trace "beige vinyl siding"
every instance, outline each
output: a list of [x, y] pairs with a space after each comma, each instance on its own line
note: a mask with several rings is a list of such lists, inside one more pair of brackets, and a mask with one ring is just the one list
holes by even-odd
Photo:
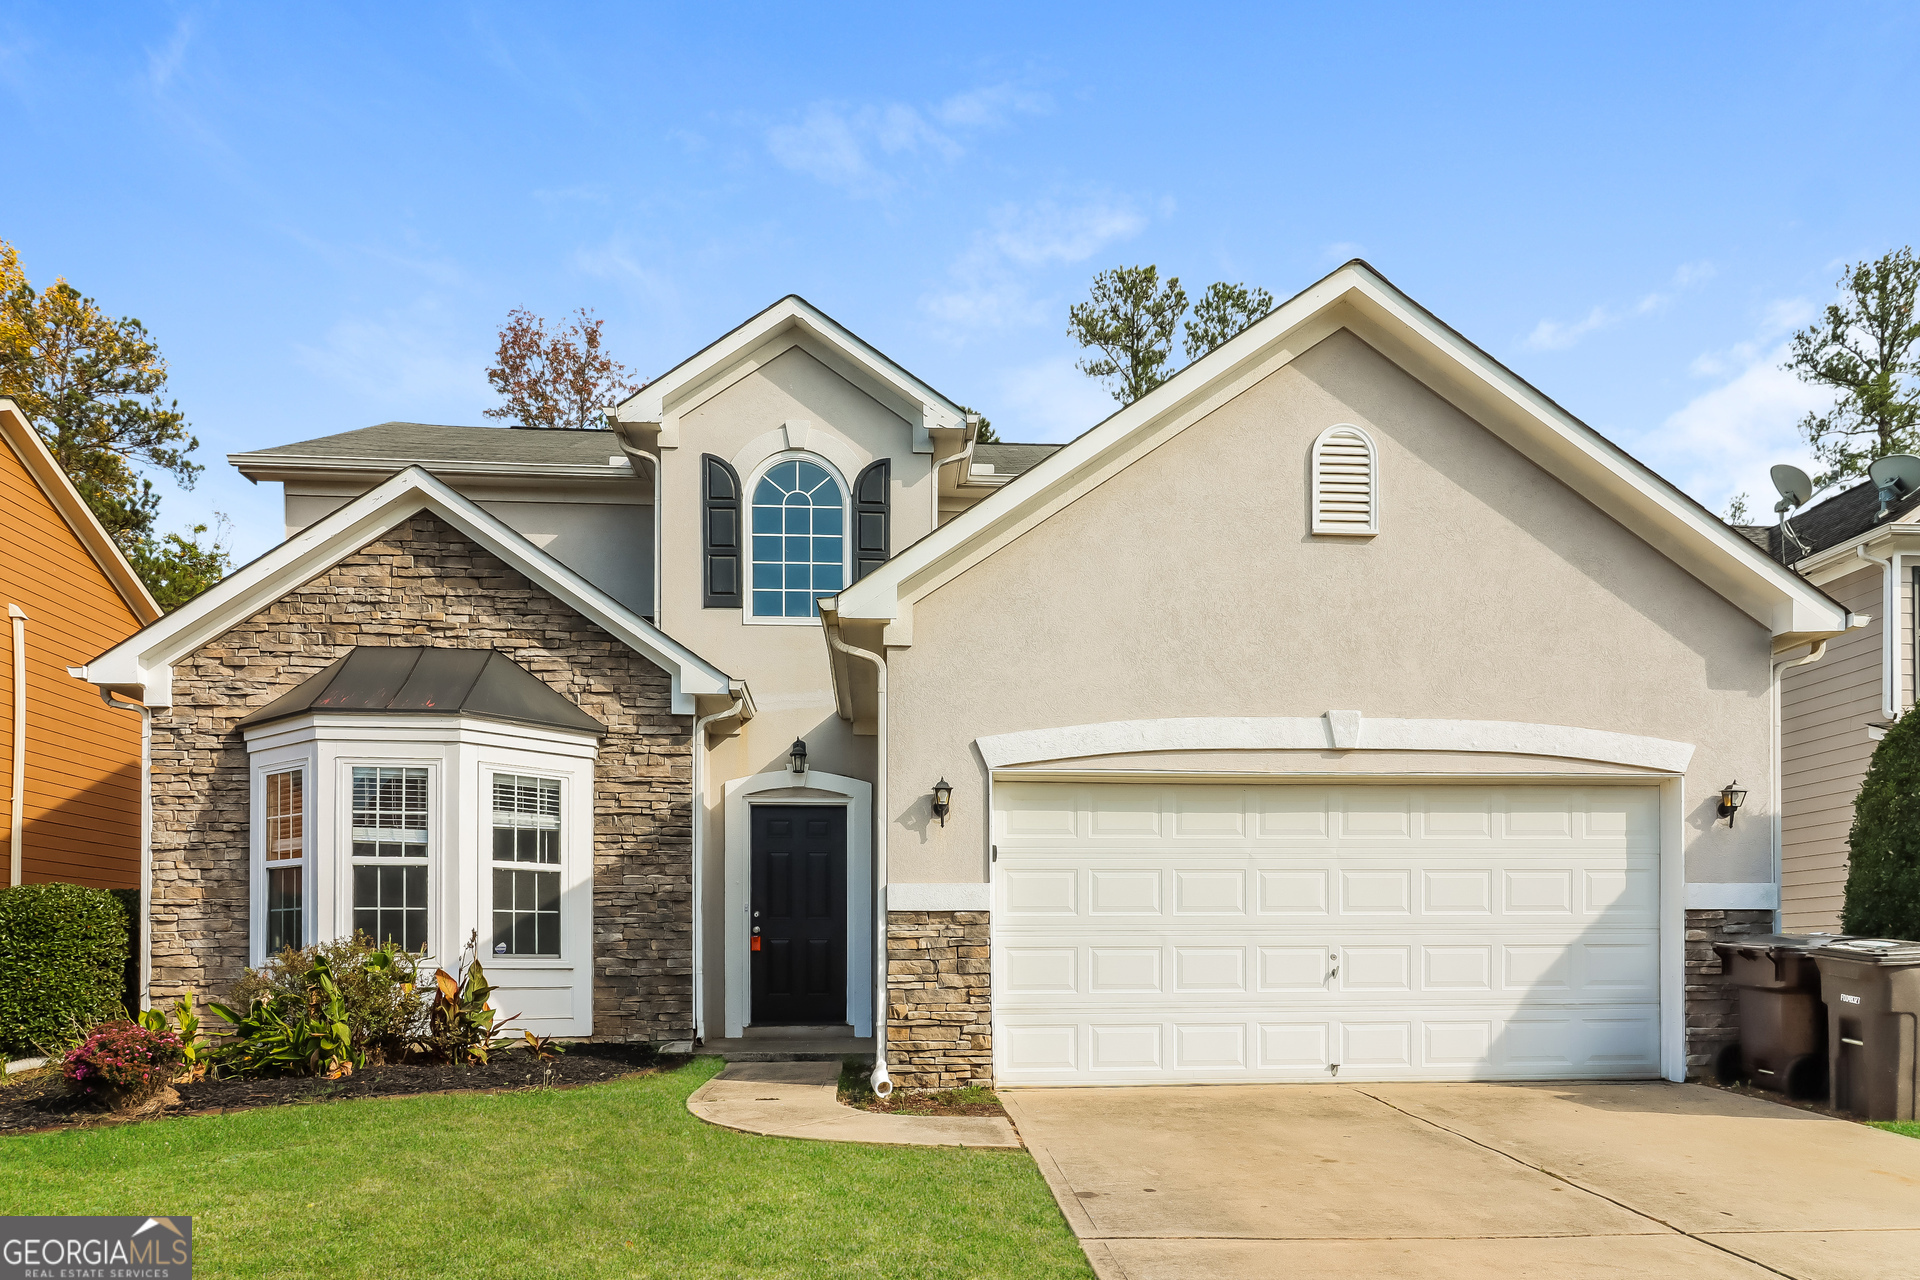
[[[1868, 723], [1882, 719], [1882, 614], [1884, 610], [1882, 569], [1867, 565], [1859, 571], [1825, 585], [1827, 592], [1858, 614], [1872, 615], [1871, 624], [1832, 640], [1822, 662], [1785, 670], [1782, 681], [1782, 927], [1786, 932], [1839, 929], [1854, 799], [1875, 745], [1868, 735]], [[1903, 589], [1903, 608], [1911, 608], [1911, 584]], [[1904, 688], [1911, 693], [1911, 673]]]

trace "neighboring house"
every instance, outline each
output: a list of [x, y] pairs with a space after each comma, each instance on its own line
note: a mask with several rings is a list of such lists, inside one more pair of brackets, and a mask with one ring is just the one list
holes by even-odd
[[[508, 1006], [552, 1033], [719, 1042], [774, 1024], [873, 1034], [899, 1084], [1683, 1076], [1730, 1033], [1711, 940], [1769, 926], [1776, 903], [1772, 777], [1774, 662], [1847, 631], [1848, 611], [1595, 434], [1356, 261], [1067, 446], [979, 445], [966, 411], [804, 301], [786, 298], [619, 404], [605, 433], [388, 425], [234, 457], [245, 475], [286, 484], [290, 541], [91, 665], [85, 676], [154, 707], [154, 994], [223, 985], [277, 944], [368, 928], [451, 957], [475, 931]], [[1734, 824], [1715, 810], [1735, 780], [1748, 794]]]
[[0, 400], [0, 604], [6, 608], [6, 630], [0, 632], [0, 670], [6, 710], [0, 724], [0, 855], [6, 859], [8, 884], [64, 882], [103, 888], [133, 888], [139, 883], [141, 719], [132, 708], [109, 708], [97, 691], [68, 677], [68, 669], [160, 617], [162, 612], [14, 401]]
[[1784, 816], [1781, 846], [1781, 928], [1790, 932], [1839, 931], [1855, 798], [1883, 728], [1915, 704], [1915, 578], [1920, 575], [1920, 492], [1899, 496], [1883, 508], [1874, 484], [1864, 481], [1790, 517], [1785, 534], [1779, 526], [1748, 528], [1747, 534], [1854, 612], [1857, 626], [1829, 643], [1817, 664], [1788, 664], [1782, 677], [1781, 746]]

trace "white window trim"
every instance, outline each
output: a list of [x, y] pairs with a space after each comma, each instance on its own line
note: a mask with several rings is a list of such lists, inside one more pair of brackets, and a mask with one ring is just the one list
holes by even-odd
[[[455, 969], [471, 932], [477, 930], [481, 961], [498, 993], [495, 1006], [538, 1034], [592, 1035], [593, 800], [598, 738], [590, 734], [534, 728], [462, 716], [315, 713], [248, 729], [251, 847], [249, 964], [259, 965], [265, 958], [265, 775], [298, 765], [305, 768], [306, 842], [302, 937], [308, 945], [352, 932], [351, 771], [355, 765], [429, 768], [428, 945], [433, 965]], [[561, 957], [519, 957], [491, 955], [492, 814], [491, 777], [498, 772], [558, 778], [562, 783]]]
[[[1315, 436], [1309, 458], [1311, 485], [1309, 513], [1311, 534], [1319, 536], [1369, 537], [1379, 534], [1381, 514], [1381, 481], [1378, 451], [1371, 434], [1354, 423], [1336, 423]], [[1364, 446], [1367, 458], [1368, 500], [1368, 522], [1364, 525], [1343, 522], [1327, 523], [1321, 520], [1321, 490], [1322, 482], [1320, 456], [1323, 445], [1336, 434], [1357, 436]]]
[[249, 765], [249, 838], [250, 848], [248, 965], [258, 967], [267, 957], [267, 872], [287, 864], [266, 859], [267, 827], [266, 822], [267, 776], [295, 769], [302, 770], [303, 805], [302, 902], [301, 940], [304, 946], [313, 941], [315, 845], [315, 762], [311, 750], [302, 746], [283, 746], [250, 755]]
[[853, 505], [851, 485], [842, 468], [823, 454], [809, 450], [785, 449], [766, 458], [742, 483], [741, 512], [744, 580], [741, 614], [743, 626], [819, 626], [821, 621], [817, 609], [813, 616], [802, 618], [756, 616], [753, 611], [753, 584], [752, 527], [753, 495], [762, 478], [775, 466], [788, 461], [807, 461], [819, 466], [831, 476], [840, 487], [842, 495], [842, 591], [851, 580], [853, 528]]

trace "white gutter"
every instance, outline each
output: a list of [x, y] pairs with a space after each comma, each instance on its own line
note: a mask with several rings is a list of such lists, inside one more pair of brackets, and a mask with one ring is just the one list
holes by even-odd
[[1883, 574], [1882, 640], [1882, 716], [1889, 721], [1899, 716], [1900, 683], [1897, 659], [1901, 627], [1897, 612], [1899, 586], [1898, 575], [1902, 554], [1895, 553], [1886, 558], [1872, 556], [1864, 544], [1855, 548], [1857, 558], [1882, 566]]
[[1776, 889], [1776, 905], [1774, 910], [1773, 932], [1783, 932], [1784, 890], [1784, 843], [1783, 744], [1782, 740], [1783, 722], [1782, 695], [1784, 669], [1818, 663], [1825, 655], [1829, 640], [1821, 639], [1803, 658], [1776, 660], [1772, 665], [1771, 693], [1770, 772], [1774, 814], [1772, 844], [1772, 876]]
[[692, 915], [692, 994], [694, 1013], [694, 1036], [697, 1041], [704, 1038], [703, 876], [702, 868], [703, 832], [708, 819], [702, 786], [702, 764], [706, 751], [705, 729], [712, 723], [738, 714], [746, 701], [744, 695], [736, 695], [730, 707], [696, 720], [691, 734], [691, 801]]
[[152, 849], [151, 708], [140, 704], [114, 701], [115, 695], [107, 689], [99, 688], [101, 699], [108, 708], [137, 712], [141, 717], [140, 803], [141, 807], [139, 919], [136, 924], [139, 971], [139, 1003], [142, 1011], [151, 1007], [152, 961], [150, 935], [152, 888]]
[[[965, 421], [965, 443], [961, 451], [934, 462], [932, 472], [932, 515], [930, 529], [936, 529], [940, 526], [939, 513], [939, 492], [940, 474], [943, 468], [954, 462], [966, 460], [969, 468], [978, 433], [978, 415], [968, 415]], [[956, 482], [956, 488], [967, 479], [968, 471], [963, 470], [961, 476]]]
[[875, 1063], [869, 1082], [876, 1096], [886, 1099], [894, 1089], [887, 1071], [888, 878], [887, 873], [887, 664], [883, 657], [844, 642], [837, 626], [822, 628], [832, 648], [848, 656], [868, 661], [875, 666], [878, 704], [876, 716], [877, 731], [874, 830], [874, 1006], [873, 1028]]
[[11, 885], [22, 885], [26, 737], [27, 689], [25, 627], [28, 617], [17, 605], [9, 603], [8, 610], [12, 634], [13, 689], [12, 752], [10, 836]]

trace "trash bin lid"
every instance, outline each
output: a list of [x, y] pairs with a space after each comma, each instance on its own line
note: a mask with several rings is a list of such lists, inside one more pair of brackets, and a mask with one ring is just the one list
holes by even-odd
[[1714, 942], [1713, 947], [1718, 952], [1735, 951], [1809, 953], [1816, 949], [1848, 939], [1849, 935], [1815, 934], [1801, 935], [1757, 934]]
[[1873, 963], [1893, 966], [1920, 965], [1920, 942], [1908, 940], [1852, 937], [1834, 941], [1818, 948], [1815, 954], [1862, 963]]

